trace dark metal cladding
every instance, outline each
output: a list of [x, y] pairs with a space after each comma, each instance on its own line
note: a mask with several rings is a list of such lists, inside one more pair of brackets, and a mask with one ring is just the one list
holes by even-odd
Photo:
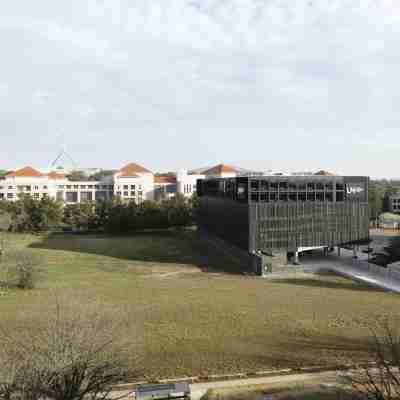
[[207, 179], [197, 181], [198, 193], [200, 197], [199, 222], [200, 227], [252, 253], [256, 251], [271, 252], [293, 251], [302, 247], [331, 246], [360, 243], [369, 240], [368, 177], [313, 176], [263, 176]]

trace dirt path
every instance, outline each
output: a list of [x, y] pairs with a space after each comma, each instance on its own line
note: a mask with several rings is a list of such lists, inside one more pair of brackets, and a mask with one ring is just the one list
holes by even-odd
[[[238, 379], [190, 384], [191, 396], [191, 400], [199, 400], [211, 389], [217, 390], [232, 389], [245, 389], [246, 387], [263, 386], [263, 390], [267, 390], [269, 385], [274, 388], [282, 386], [282, 388], [286, 388], [298, 385], [309, 385], [313, 384], [317, 385], [326, 384], [336, 384], [340, 382], [340, 377], [343, 372], [339, 371], [326, 371], [322, 372], [307, 372], [294, 374], [251, 378]], [[132, 394], [133, 390], [119, 390], [112, 393], [112, 399], [127, 398], [133, 398]]]

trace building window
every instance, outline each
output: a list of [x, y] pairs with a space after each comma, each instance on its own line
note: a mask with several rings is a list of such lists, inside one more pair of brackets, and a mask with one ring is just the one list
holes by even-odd
[[339, 202], [343, 202], [344, 200], [344, 192], [342, 191], [337, 191], [336, 194], [336, 201]]
[[124, 197], [129, 197], [129, 192], [125, 191], [123, 194]]
[[86, 189], [86, 185], [81, 185], [80, 188], [82, 189]]
[[36, 190], [39, 190], [39, 186], [34, 186], [35, 191]]
[[129, 188], [129, 186], [128, 185], [124, 185], [123, 188], [124, 190], [128, 190]]
[[93, 200], [93, 196], [92, 192], [81, 192], [81, 201], [85, 202], [86, 201], [91, 201]]
[[100, 189], [100, 186], [99, 185], [95, 185], [95, 189], [98, 190]]
[[13, 189], [13, 186], [8, 186], [8, 189], [11, 190]]
[[136, 189], [135, 185], [131, 185], [131, 190], [135, 190]]
[[136, 194], [133, 190], [130, 195], [132, 196], [130, 197], [135, 197], [136, 195]]
[[79, 185], [74, 185], [74, 189], [79, 189]]
[[7, 193], [7, 197], [8, 199], [12, 199], [14, 196], [14, 194], [12, 193]]
[[48, 189], [48, 186], [45, 185], [44, 187], [43, 185], [43, 189], [46, 190]]
[[78, 193], [76, 192], [65, 192], [66, 202], [71, 203], [77, 203], [78, 201]]
[[93, 189], [93, 185], [88, 185], [88, 189]]
[[38, 199], [39, 197], [40, 199], [40, 194], [38, 193], [34, 193], [34, 198]]

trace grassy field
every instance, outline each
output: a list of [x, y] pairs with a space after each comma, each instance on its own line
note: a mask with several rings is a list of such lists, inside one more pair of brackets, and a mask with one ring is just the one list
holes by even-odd
[[400, 296], [371, 288], [335, 276], [311, 276], [306, 279], [290, 279], [274, 281], [240, 275], [231, 261], [211, 253], [197, 240], [195, 232], [163, 232], [120, 237], [61, 235], [47, 236], [7, 235], [7, 251], [26, 248], [36, 254], [43, 272], [38, 287], [31, 291], [12, 291], [0, 297], [0, 323], [12, 327], [22, 324], [31, 326], [33, 331], [38, 323], [48, 316], [57, 295], [80, 309], [94, 303], [121, 321], [120, 333], [132, 356], [132, 372], [137, 376], [151, 378], [260, 370], [277, 367], [330, 364], [364, 357], [368, 332], [365, 325], [387, 315], [395, 321], [400, 304]]

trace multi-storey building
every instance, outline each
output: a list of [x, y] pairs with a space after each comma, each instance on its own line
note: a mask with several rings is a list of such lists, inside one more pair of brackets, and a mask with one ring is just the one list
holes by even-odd
[[71, 204], [102, 199], [109, 199], [117, 196], [125, 200], [133, 200], [139, 203], [145, 200], [154, 200], [154, 177], [152, 172], [139, 165], [134, 163], [130, 163], [122, 168], [113, 172], [113, 174], [104, 178], [100, 181], [84, 180], [86, 181], [72, 181], [62, 172], [56, 171], [52, 171], [48, 173], [43, 173], [31, 167], [26, 167], [8, 172], [0, 182], [0, 199], [14, 201], [23, 195], [29, 195], [36, 199], [47, 197], [53, 198]]
[[400, 192], [386, 196], [385, 199], [386, 207], [389, 212], [394, 213], [400, 213]]
[[[0, 199], [14, 201], [23, 195], [29, 195], [36, 199], [48, 197], [62, 201], [67, 204], [71, 204], [89, 201], [118, 197], [124, 200], [132, 200], [139, 203], [145, 200], [158, 200], [171, 197], [178, 193], [186, 197], [190, 197], [196, 193], [196, 184], [198, 179], [211, 178], [225, 178], [234, 177], [240, 174], [239, 170], [224, 164], [217, 165], [211, 168], [206, 168], [199, 172], [190, 172], [183, 170], [173, 174], [155, 175], [149, 170], [136, 163], [130, 163], [120, 169], [112, 171], [101, 179], [96, 181], [87, 179], [78, 181], [69, 179], [66, 172], [62, 170], [43, 172], [28, 166], [23, 168], [8, 172], [0, 182]], [[97, 168], [94, 172], [101, 172]], [[83, 170], [76, 170], [83, 174]]]
[[[268, 260], [268, 267], [271, 272], [275, 262], [292, 254], [297, 264], [299, 253], [314, 248], [329, 248], [345, 246], [355, 246], [361, 243], [368, 243], [369, 237], [368, 177], [321, 175], [308, 176], [257, 176], [229, 178], [211, 178], [198, 181], [198, 192], [200, 203], [198, 222], [202, 230], [251, 255], [249, 263], [264, 257]], [[257, 260], [256, 269], [259, 274], [263, 270]]]

